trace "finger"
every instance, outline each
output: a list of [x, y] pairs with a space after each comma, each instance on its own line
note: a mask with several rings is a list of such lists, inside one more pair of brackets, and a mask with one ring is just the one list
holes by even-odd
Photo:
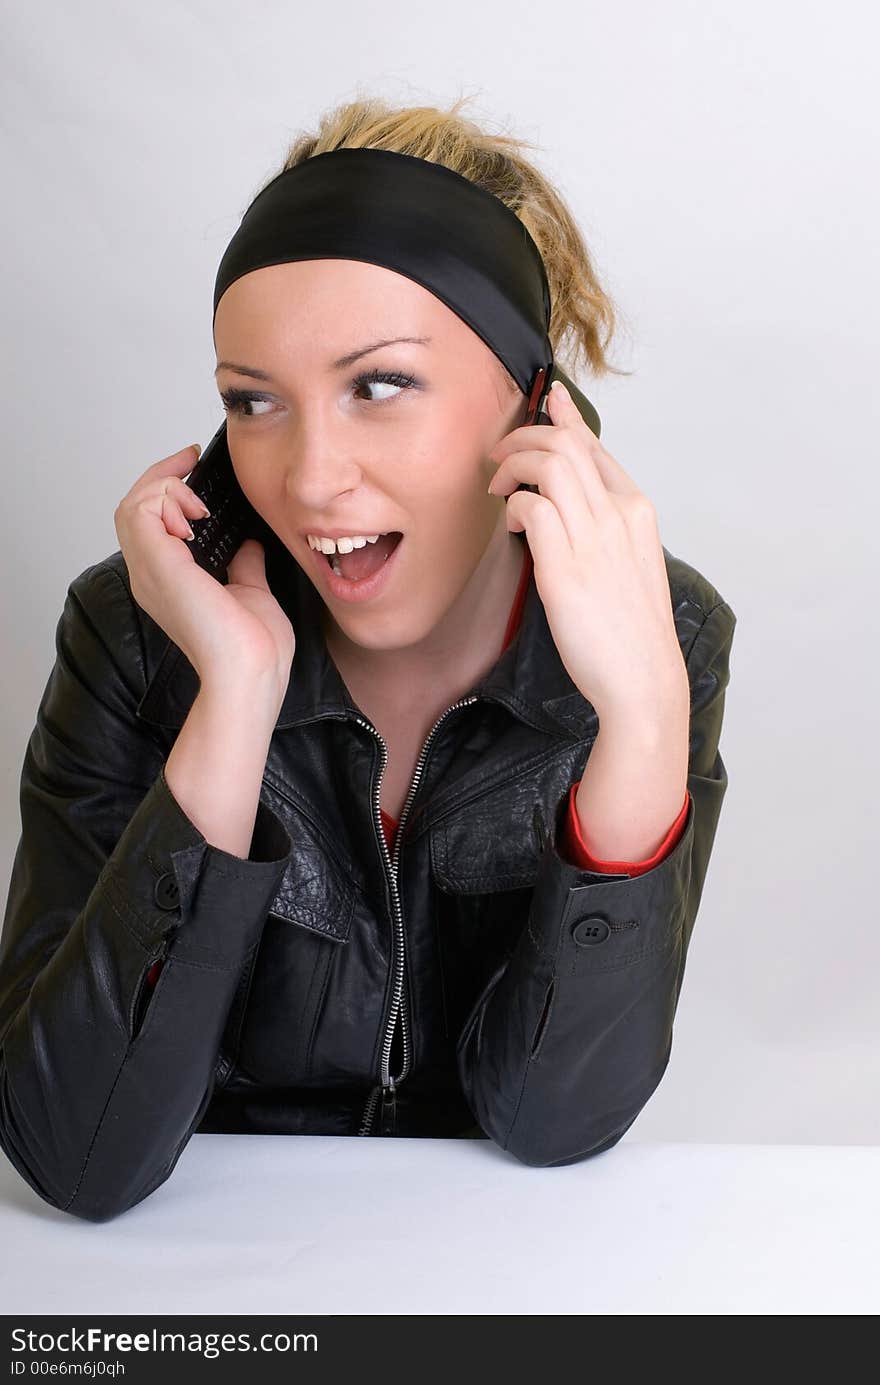
[[[494, 478], [489, 490], [494, 494], [509, 495], [508, 508], [515, 494], [529, 494], [517, 491], [518, 484], [538, 484], [540, 496], [550, 500], [559, 512], [570, 546], [574, 549], [582, 543], [588, 530], [592, 529], [602, 514], [602, 499], [598, 499], [598, 514], [591, 504], [592, 495], [588, 495], [581, 470], [570, 456], [543, 452], [518, 452], [509, 457], [503, 465], [503, 476]], [[605, 492], [601, 481], [596, 475], [593, 482], [595, 492]], [[605, 494], [605, 506], [611, 502]]]
[[553, 503], [541, 495], [524, 491], [515, 493], [508, 502], [506, 519], [509, 532], [525, 532], [531, 552], [537, 566], [544, 572], [552, 572], [554, 562], [557, 566], [567, 547], [567, 532], [558, 509]]
[[565, 424], [574, 428], [580, 427], [586, 436], [586, 441], [600, 445], [598, 437], [589, 426], [562, 381], [556, 378], [552, 384], [547, 396], [547, 410], [554, 424]]
[[201, 445], [196, 443], [182, 449], [164, 458], [147, 468], [144, 476], [151, 477], [177, 475], [186, 475], [191, 470], [201, 454]]
[[[542, 428], [541, 444], [548, 452], [559, 450], [567, 435], [575, 439], [576, 455], [590, 457], [607, 492], [619, 494], [638, 493], [639, 488], [634, 480], [601, 443], [591, 429], [562, 383], [555, 381], [547, 396], [548, 413], [554, 426], [550, 429]], [[503, 437], [489, 452], [489, 458], [501, 463], [511, 452], [534, 448], [533, 425], [524, 425]]]
[[548, 393], [546, 411], [551, 421], [550, 427], [534, 424], [524, 424], [503, 435], [488, 454], [502, 459], [508, 450], [534, 446], [534, 435], [540, 431], [542, 445], [552, 448], [568, 428], [573, 432], [582, 446], [601, 449], [601, 444], [566, 391], [564, 397], [557, 391], [562, 389], [561, 382], [556, 382]]
[[[609, 514], [610, 497], [614, 495], [637, 495], [641, 493], [635, 482], [599, 442], [569, 397], [567, 404], [569, 415], [562, 421], [562, 411], [567, 406], [557, 401], [554, 427], [541, 429], [541, 449], [546, 455], [561, 454], [571, 457], [582, 479], [583, 485], [595, 514]], [[529, 427], [507, 436], [490, 451], [489, 457], [502, 458], [498, 470], [505, 466], [511, 456], [519, 456], [529, 443], [534, 450], [534, 427]], [[508, 452], [507, 445], [512, 439], [514, 444]]]
[[211, 512], [195, 491], [178, 476], [166, 477], [162, 484], [164, 494], [173, 494], [183, 512], [191, 518], [208, 518]]
[[160, 496], [159, 513], [167, 531], [171, 534], [189, 542], [194, 538], [194, 534], [188, 521], [184, 515], [178, 502], [172, 495], [166, 492]]
[[615, 507], [611, 492], [607, 486], [593, 456], [585, 453], [579, 446], [566, 447], [555, 451], [517, 452], [502, 464], [503, 474], [497, 487], [493, 481], [491, 493], [509, 493], [522, 483], [538, 484], [543, 492], [551, 493], [542, 481], [543, 469], [550, 465], [561, 470], [567, 464], [578, 480], [592, 518], [597, 521], [610, 520]]
[[119, 509], [132, 508], [142, 503], [145, 493], [150, 494], [154, 491], [153, 482], [158, 478], [187, 475], [192, 470], [201, 450], [199, 444], [194, 444], [151, 465], [136, 480], [120, 503]]
[[500, 461], [487, 493], [508, 493], [516, 487], [509, 480], [515, 474], [517, 483], [540, 484], [538, 475], [523, 473], [523, 467], [534, 467], [535, 457], [567, 457], [579, 478], [594, 518], [610, 515], [611, 501], [604, 477], [597, 464], [597, 452], [602, 450], [596, 438], [572, 404], [583, 427], [580, 431], [559, 423], [558, 416], [555, 425], [550, 427], [531, 425], [515, 431], [504, 438], [489, 451], [489, 458]]
[[562, 382], [556, 380], [548, 393], [549, 412], [553, 423], [573, 429], [587, 447], [606, 490], [613, 493], [625, 494], [639, 491], [636, 483], [620, 464], [603, 446], [588, 425]]
[[265, 560], [265, 551], [261, 542], [253, 538], [246, 538], [242, 543], [228, 563], [227, 572], [229, 580], [241, 585], [258, 587], [268, 590]]

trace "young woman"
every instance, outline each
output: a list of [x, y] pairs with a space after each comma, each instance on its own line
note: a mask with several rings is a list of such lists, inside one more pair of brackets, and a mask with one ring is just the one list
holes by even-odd
[[94, 1221], [118, 1215], [163, 1184], [195, 1131], [487, 1137], [527, 1165], [571, 1164], [615, 1145], [655, 1091], [670, 1057], [673, 1016], [728, 777], [718, 749], [735, 615], [708, 579], [662, 547], [653, 505], [598, 439], [596, 413], [572, 382], [545, 395], [548, 427], [535, 428], [530, 376], [543, 342], [570, 344], [599, 376], [615, 315], [570, 212], [515, 141], [482, 132], [459, 113], [358, 102], [331, 113], [255, 200], [222, 264], [214, 303], [217, 376], [236, 481], [271, 537], [242, 543], [222, 582], [195, 561], [189, 539], [205, 508], [185, 479], [196, 460], [190, 447], [147, 468], [114, 512], [121, 549], [71, 582], [57, 632], [57, 656], [24, 759], [21, 828], [0, 949], [0, 1143], [16, 1169], [49, 1203]]

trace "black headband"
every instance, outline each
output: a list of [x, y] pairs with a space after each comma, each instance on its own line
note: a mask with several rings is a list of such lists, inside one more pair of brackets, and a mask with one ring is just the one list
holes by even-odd
[[555, 364], [548, 334], [551, 306], [546, 270], [538, 248], [524, 224], [498, 197], [443, 164], [383, 149], [345, 147], [314, 156], [276, 176], [252, 201], [221, 259], [214, 288], [214, 318], [221, 295], [236, 279], [258, 268], [294, 260], [338, 258], [372, 262], [394, 270], [426, 287], [471, 327], [502, 362], [537, 413], [555, 374], [563, 378], [591, 427], [598, 434], [598, 414]]

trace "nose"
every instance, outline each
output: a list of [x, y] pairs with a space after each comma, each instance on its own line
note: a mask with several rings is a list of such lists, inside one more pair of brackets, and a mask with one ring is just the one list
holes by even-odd
[[313, 415], [310, 419], [301, 421], [287, 453], [286, 491], [289, 497], [310, 514], [318, 514], [331, 507], [335, 497], [357, 489], [362, 482], [362, 469], [353, 451], [351, 433], [342, 426]]

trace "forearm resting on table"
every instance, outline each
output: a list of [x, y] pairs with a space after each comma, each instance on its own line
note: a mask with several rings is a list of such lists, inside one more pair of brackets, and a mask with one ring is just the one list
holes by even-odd
[[679, 814], [686, 794], [689, 753], [689, 701], [676, 699], [665, 717], [600, 717], [600, 729], [589, 756], [575, 798], [580, 835], [587, 850], [598, 859], [609, 861], [640, 861], [655, 855]]
[[277, 681], [257, 675], [223, 683], [204, 681], [165, 764], [165, 778], [175, 799], [209, 844], [245, 860], [249, 858], [266, 760], [279, 708]]

